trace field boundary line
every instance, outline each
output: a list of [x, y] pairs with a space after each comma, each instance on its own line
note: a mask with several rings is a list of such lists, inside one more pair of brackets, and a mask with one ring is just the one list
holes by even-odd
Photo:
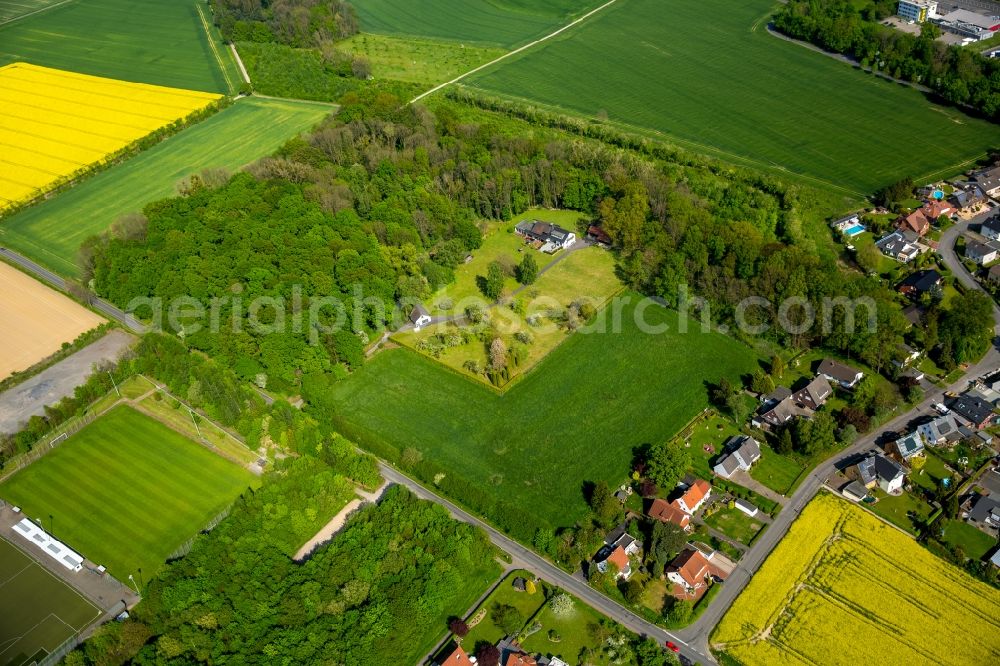
[[0, 21], [0, 27], [29, 17], [55, 8], [69, 3], [75, 0], [64, 0], [60, 2], [40, 8], [31, 12], [8, 19], [4, 21]]
[[207, 40], [210, 48], [213, 54], [225, 81], [229, 94], [233, 94], [235, 90], [231, 80], [227, 72], [224, 64], [216, 46], [208, 23], [205, 17], [202, 9], [200, 3], [196, 3], [195, 6], [198, 13]]
[[251, 80], [242, 60], [234, 43], [232, 41], [229, 45], [236, 62], [245, 82], [248, 84], [252, 85]]
[[619, 0], [608, 0], [608, 1], [558, 29], [540, 38], [502, 55], [484, 64], [478, 66], [450, 80], [436, 86], [410, 100], [407, 104], [412, 104], [431, 94], [436, 92], [494, 64], [520, 53], [554, 37], [586, 20], [593, 15], [616, 3]]

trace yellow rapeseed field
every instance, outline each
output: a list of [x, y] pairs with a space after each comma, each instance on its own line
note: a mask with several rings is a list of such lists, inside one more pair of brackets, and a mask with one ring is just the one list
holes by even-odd
[[1000, 592], [931, 554], [909, 537], [860, 508], [825, 493], [810, 504], [728, 612], [712, 636], [712, 645], [747, 666], [799, 664], [941, 664], [970, 665], [1000, 664]]
[[102, 161], [131, 143], [204, 107], [219, 99], [220, 95], [122, 81], [80, 74], [23, 63], [14, 63], [0, 68], [0, 212], [13, 205], [32, 198]]

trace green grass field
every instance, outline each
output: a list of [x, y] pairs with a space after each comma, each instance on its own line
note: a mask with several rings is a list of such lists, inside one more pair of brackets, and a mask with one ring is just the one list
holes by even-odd
[[233, 56], [212, 31], [212, 39], [208, 37], [211, 24], [208, 8], [195, 0], [90, 0], [69, 2], [7, 24], [2, 23], [4, 15], [16, 11], [19, 5], [53, 4], [32, 0], [0, 0], [0, 65], [20, 61], [111, 78], [213, 92], [233, 93], [240, 83]]
[[[475, 617], [481, 608], [491, 609], [495, 605], [508, 605], [516, 607], [526, 622], [531, 617], [545, 604], [546, 600], [542, 582], [537, 582], [535, 594], [530, 594], [526, 591], [522, 592], [515, 590], [512, 585], [515, 578], [520, 577], [531, 580], [535, 577], [532, 573], [522, 570], [515, 570], [506, 575], [496, 588], [470, 617]], [[505, 632], [495, 625], [487, 612], [486, 617], [474, 627], [462, 642], [470, 651], [480, 642], [495, 644], [505, 636]]]
[[503, 55], [505, 49], [476, 47], [449, 41], [441, 41], [419, 38], [395, 37], [387, 35], [363, 33], [337, 44], [339, 50], [367, 57], [372, 67], [372, 75], [376, 78], [385, 78], [420, 84], [434, 84], [443, 82]]
[[[39, 660], [59, 646], [76, 632], [82, 630], [100, 617], [101, 613], [99, 609], [12, 544], [0, 537], [0, 643], [0, 666], [18, 666]], [[33, 548], [25, 543], [25, 550]]]
[[140, 568], [148, 581], [172, 553], [257, 480], [252, 474], [132, 409], [122, 405], [92, 423], [45, 456], [13, 476], [0, 487], [0, 497], [23, 508], [27, 516], [52, 516], [52, 534], [87, 558], [101, 564], [122, 581]]
[[733, 539], [748, 546], [764, 525], [762, 522], [748, 516], [738, 509], [726, 507], [705, 518], [705, 523]]
[[0, 222], [0, 244], [22, 253], [60, 274], [75, 277], [78, 273], [76, 257], [79, 246], [87, 237], [102, 232], [120, 215], [142, 209], [149, 202], [176, 195], [176, 182], [207, 167], [223, 167], [233, 170], [275, 150], [290, 137], [311, 127], [331, 110], [329, 106], [312, 103], [264, 99], [244, 98], [222, 111], [126, 161], [85, 180], [78, 185]]
[[0, 25], [41, 11], [47, 8], [64, 1], [65, 0], [0, 0]]
[[[717, 382], [723, 374], [735, 379], [756, 367], [755, 354], [733, 339], [714, 333], [704, 333], [693, 322], [686, 333], [678, 332], [678, 314], [652, 304], [643, 314], [648, 323], [670, 327], [665, 333], [644, 333], [634, 321], [638, 297], [632, 296], [623, 309], [619, 333], [576, 333], [523, 378], [519, 384], [500, 396], [416, 353], [400, 349], [381, 352], [347, 380], [335, 386], [333, 398], [339, 403], [339, 419], [357, 438], [419, 449], [424, 457], [457, 478], [475, 484], [479, 490], [531, 515], [533, 521], [554, 526], [568, 525], [587, 512], [581, 487], [585, 481], [607, 480], [614, 487], [627, 478], [633, 447], [670, 437], [707, 404], [707, 382]], [[613, 310], [618, 301], [613, 301], [603, 313]]]
[[768, 34], [765, 21], [775, 5], [773, 0], [708, 0], [699, 3], [674, 0], [620, 0], [564, 34], [471, 77], [466, 83], [489, 93], [520, 99], [590, 117], [597, 117], [660, 134], [681, 145], [734, 162], [791, 173], [856, 197], [907, 175], [922, 183], [932, 174], [953, 174], [1000, 142], [1000, 126], [972, 118], [955, 109], [933, 105], [912, 88], [882, 81], [826, 56]]
[[432, 2], [415, 2], [411, 0], [356, 0], [352, 4], [356, 7], [364, 32], [432, 38], [509, 47], [532, 41], [559, 28], [575, 17], [600, 4], [598, 0], [450, 0], [436, 0]]
[[997, 542], [994, 538], [969, 524], [958, 520], [948, 520], [944, 522], [943, 540], [952, 546], [961, 548], [967, 557], [977, 560], [982, 558], [996, 546]]

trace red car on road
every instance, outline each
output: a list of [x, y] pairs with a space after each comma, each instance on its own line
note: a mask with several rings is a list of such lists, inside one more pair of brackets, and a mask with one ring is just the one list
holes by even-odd
[[665, 644], [666, 647], [672, 651], [676, 653], [680, 652], [680, 647], [671, 641], [667, 641]]

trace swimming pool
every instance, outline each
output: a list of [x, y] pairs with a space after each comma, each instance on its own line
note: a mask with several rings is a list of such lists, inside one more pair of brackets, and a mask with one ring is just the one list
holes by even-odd
[[844, 230], [843, 232], [846, 236], [853, 237], [865, 232], [866, 228], [860, 224], [856, 224]]
[[936, 200], [941, 200], [944, 198], [944, 194], [942, 190], [938, 189], [939, 190], [934, 190], [932, 193], [932, 197]]

